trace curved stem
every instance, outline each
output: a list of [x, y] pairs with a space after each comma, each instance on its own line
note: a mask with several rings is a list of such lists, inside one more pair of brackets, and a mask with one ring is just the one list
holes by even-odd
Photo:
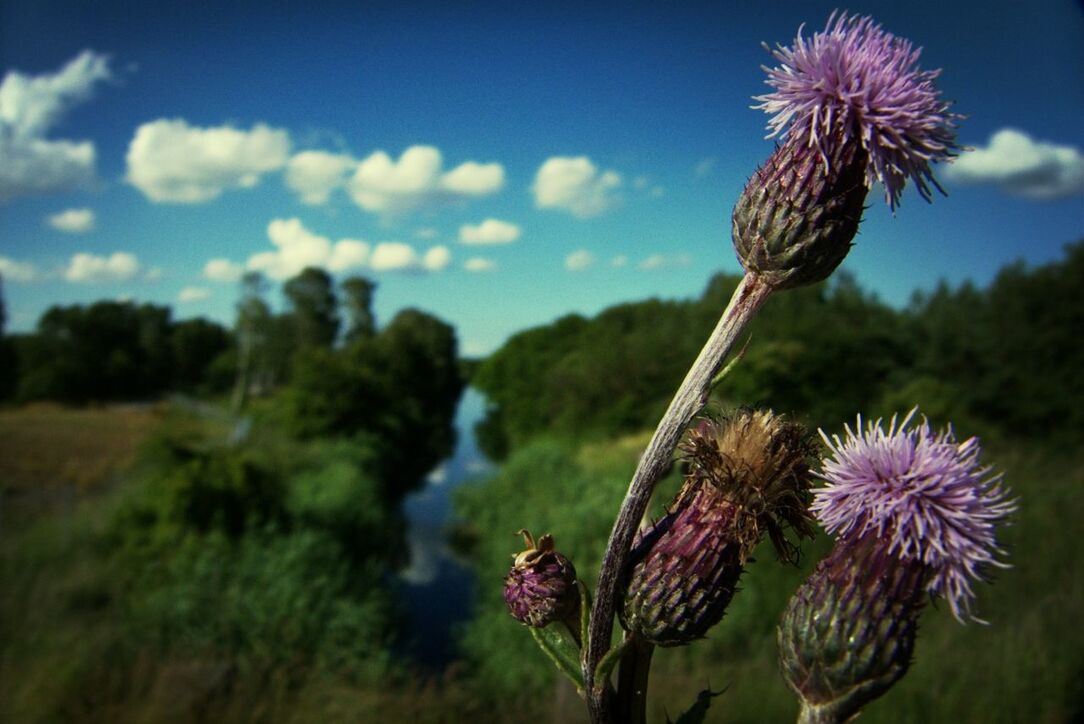
[[767, 299], [774, 288], [766, 278], [748, 272], [740, 282], [714, 330], [676, 393], [639, 462], [613, 528], [601, 566], [583, 659], [583, 671], [590, 715], [593, 724], [605, 724], [614, 720], [609, 697], [605, 697], [606, 682], [595, 682], [595, 668], [610, 646], [617, 586], [637, 528], [644, 514], [654, 487], [670, 466], [673, 453], [687, 425], [706, 402], [712, 379], [743, 329]]

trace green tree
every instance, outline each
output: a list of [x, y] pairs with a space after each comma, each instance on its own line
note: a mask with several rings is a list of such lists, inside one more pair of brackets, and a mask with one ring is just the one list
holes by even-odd
[[220, 325], [202, 318], [197, 318], [179, 322], [173, 326], [170, 337], [172, 352], [172, 384], [175, 389], [195, 391], [207, 385], [210, 366], [231, 347], [231, 338], [229, 332]]
[[245, 274], [241, 280], [241, 297], [237, 307], [237, 317], [235, 328], [238, 349], [237, 360], [237, 374], [234, 390], [232, 408], [236, 412], [244, 408], [253, 385], [261, 377], [260, 372], [266, 365], [266, 351], [270, 329], [271, 311], [264, 299], [267, 284], [263, 275], [257, 272], [250, 272]]
[[372, 281], [364, 277], [356, 276], [344, 280], [341, 285], [344, 298], [343, 302], [348, 320], [348, 324], [344, 339], [346, 344], [350, 344], [360, 340], [372, 338], [376, 332], [375, 318], [372, 311], [372, 300], [377, 285]]
[[9, 399], [14, 392], [18, 374], [18, 361], [13, 341], [5, 335], [6, 323], [7, 319], [5, 301], [3, 293], [3, 277], [0, 273], [0, 402]]
[[338, 312], [338, 302], [335, 295], [331, 277], [325, 270], [315, 267], [307, 267], [296, 276], [288, 280], [283, 288], [288, 304], [288, 309], [294, 324], [295, 342], [299, 350], [317, 347], [327, 348], [332, 346], [337, 336], [340, 323]]
[[137, 305], [130, 302], [101, 301], [89, 306], [51, 307], [39, 320], [36, 333], [20, 343], [20, 367], [24, 371], [19, 380], [18, 396], [23, 399], [51, 399], [79, 403], [97, 400], [137, 399], [160, 394], [169, 386], [172, 354], [169, 343], [171, 324], [169, 308], [147, 304]]

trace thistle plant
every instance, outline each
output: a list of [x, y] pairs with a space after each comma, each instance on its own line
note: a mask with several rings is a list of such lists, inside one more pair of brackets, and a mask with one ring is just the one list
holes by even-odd
[[844, 439], [823, 437], [832, 455], [822, 466], [825, 486], [816, 490], [812, 510], [826, 530], [837, 535], [836, 545], [789, 602], [778, 631], [781, 667], [788, 684], [802, 699], [801, 722], [845, 722], [886, 691], [908, 671], [914, 650], [918, 619], [927, 594], [945, 599], [957, 620], [974, 619], [972, 584], [992, 568], [1005, 566], [995, 532], [1016, 509], [1000, 485], [1001, 477], [979, 463], [980, 445], [974, 437], [958, 443], [950, 429], [934, 434], [926, 421], [916, 423], [914, 409], [898, 424], [894, 417], [885, 431], [879, 420], [862, 430], [861, 417]]
[[[734, 208], [731, 225], [734, 248], [745, 273], [718, 323], [675, 394], [639, 462], [612, 529], [589, 612], [583, 632], [577, 685], [582, 689], [593, 722], [643, 721], [650, 658], [654, 645], [682, 645], [702, 635], [722, 617], [752, 547], [766, 531], [781, 550], [792, 552], [781, 533], [785, 523], [802, 533], [806, 530], [799, 436], [772, 414], [753, 423], [710, 422], [687, 433], [686, 428], [707, 403], [711, 387], [738, 337], [773, 292], [824, 281], [846, 257], [860, 224], [866, 198], [874, 183], [882, 183], [889, 208], [895, 211], [909, 179], [928, 202], [938, 186], [931, 167], [956, 155], [955, 126], [959, 119], [933, 84], [939, 72], [919, 70], [919, 50], [866, 18], [833, 12], [824, 30], [769, 51], [781, 65], [766, 69], [771, 92], [757, 98], [758, 108], [770, 113], [769, 130], [781, 142], [750, 178]], [[674, 452], [684, 435], [690, 474], [665, 516], [636, 538], [656, 484], [672, 466]], [[731, 429], [754, 429], [759, 424], [763, 430], [743, 441], [740, 455], [722, 441]], [[615, 610], [626, 632], [622, 644], [610, 646]], [[779, 466], [779, 478], [758, 471], [756, 461]], [[617, 690], [611, 686], [609, 674], [620, 661]], [[775, 458], [781, 439], [789, 453]], [[911, 591], [916, 582], [897, 584]]]

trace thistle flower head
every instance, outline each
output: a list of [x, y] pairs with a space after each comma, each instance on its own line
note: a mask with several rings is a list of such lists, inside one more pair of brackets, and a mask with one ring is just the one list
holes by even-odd
[[847, 425], [845, 439], [820, 433], [834, 457], [825, 460], [821, 476], [828, 485], [815, 490], [811, 509], [828, 532], [852, 540], [871, 532], [886, 542], [889, 551], [901, 559], [921, 562], [930, 571], [926, 591], [945, 597], [958, 621], [970, 616], [974, 595], [971, 584], [991, 566], [1004, 567], [994, 530], [1017, 509], [1001, 485], [1002, 476], [979, 464], [980, 444], [974, 436], [958, 444], [950, 428], [935, 434], [926, 421], [915, 422], [916, 408], [899, 422], [893, 417], [886, 432], [878, 419], [863, 430], [860, 416], [854, 431]]
[[811, 474], [809, 468], [811, 446], [803, 428], [767, 411], [742, 410], [720, 420], [706, 419], [690, 430], [682, 448], [689, 470], [681, 490], [664, 516], [640, 535], [631, 553], [623, 607], [619, 611], [623, 627], [658, 646], [681, 646], [705, 635], [722, 617], [735, 592], [746, 561], [765, 534], [771, 537], [782, 558], [793, 559], [798, 549], [783, 535], [788, 527], [801, 535], [813, 533], [807, 507]]
[[555, 550], [552, 535], [543, 535], [536, 542], [529, 532], [521, 530], [516, 533], [524, 537], [526, 549], [514, 556], [514, 564], [505, 580], [504, 598], [513, 617], [526, 625], [534, 627], [544, 627], [554, 621], [566, 619], [575, 613], [579, 605], [579, 593], [576, 587], [576, 571], [570, 560]]
[[817, 147], [825, 164], [834, 156], [831, 144], [858, 141], [870, 157], [865, 176], [867, 187], [879, 180], [885, 186], [886, 200], [894, 210], [908, 178], [912, 179], [923, 198], [930, 200], [930, 185], [943, 192], [933, 176], [929, 164], [956, 156], [955, 128], [960, 116], [949, 111], [951, 103], [944, 101], [933, 83], [941, 71], [920, 71], [917, 64], [921, 50], [905, 40], [882, 30], [871, 18], [832, 13], [824, 30], [806, 39], [800, 29], [792, 47], [767, 48], [781, 65], [765, 69], [773, 92], [754, 98], [762, 103], [754, 107], [772, 114], [769, 137], [780, 135], [807, 140], [808, 145]]
[[792, 560], [798, 549], [784, 535], [789, 527], [801, 537], [812, 537], [808, 501], [811, 480], [809, 462], [813, 446], [803, 427], [769, 411], [744, 409], [716, 420], [706, 417], [690, 430], [680, 449], [689, 468], [687, 480], [708, 482], [725, 499], [735, 505], [740, 514], [735, 519], [733, 538], [741, 546], [743, 559], [767, 532], [781, 558]]

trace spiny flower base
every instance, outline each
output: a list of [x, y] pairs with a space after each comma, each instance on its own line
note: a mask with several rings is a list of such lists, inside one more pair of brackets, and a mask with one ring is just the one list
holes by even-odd
[[828, 158], [803, 138], [788, 138], [753, 175], [735, 206], [732, 219], [732, 235], [737, 255], [746, 271], [767, 275], [776, 288], [789, 288], [819, 282], [828, 277], [845, 258], [858, 229], [868, 188], [865, 184], [867, 153], [857, 142], [840, 133], [841, 138], [831, 145]]
[[873, 534], [855, 541], [841, 539], [789, 602], [778, 631], [781, 668], [790, 687], [801, 697], [809, 721], [844, 722], [871, 701], [882, 695], [907, 672], [911, 661], [928, 570], [920, 562], [899, 559]]

